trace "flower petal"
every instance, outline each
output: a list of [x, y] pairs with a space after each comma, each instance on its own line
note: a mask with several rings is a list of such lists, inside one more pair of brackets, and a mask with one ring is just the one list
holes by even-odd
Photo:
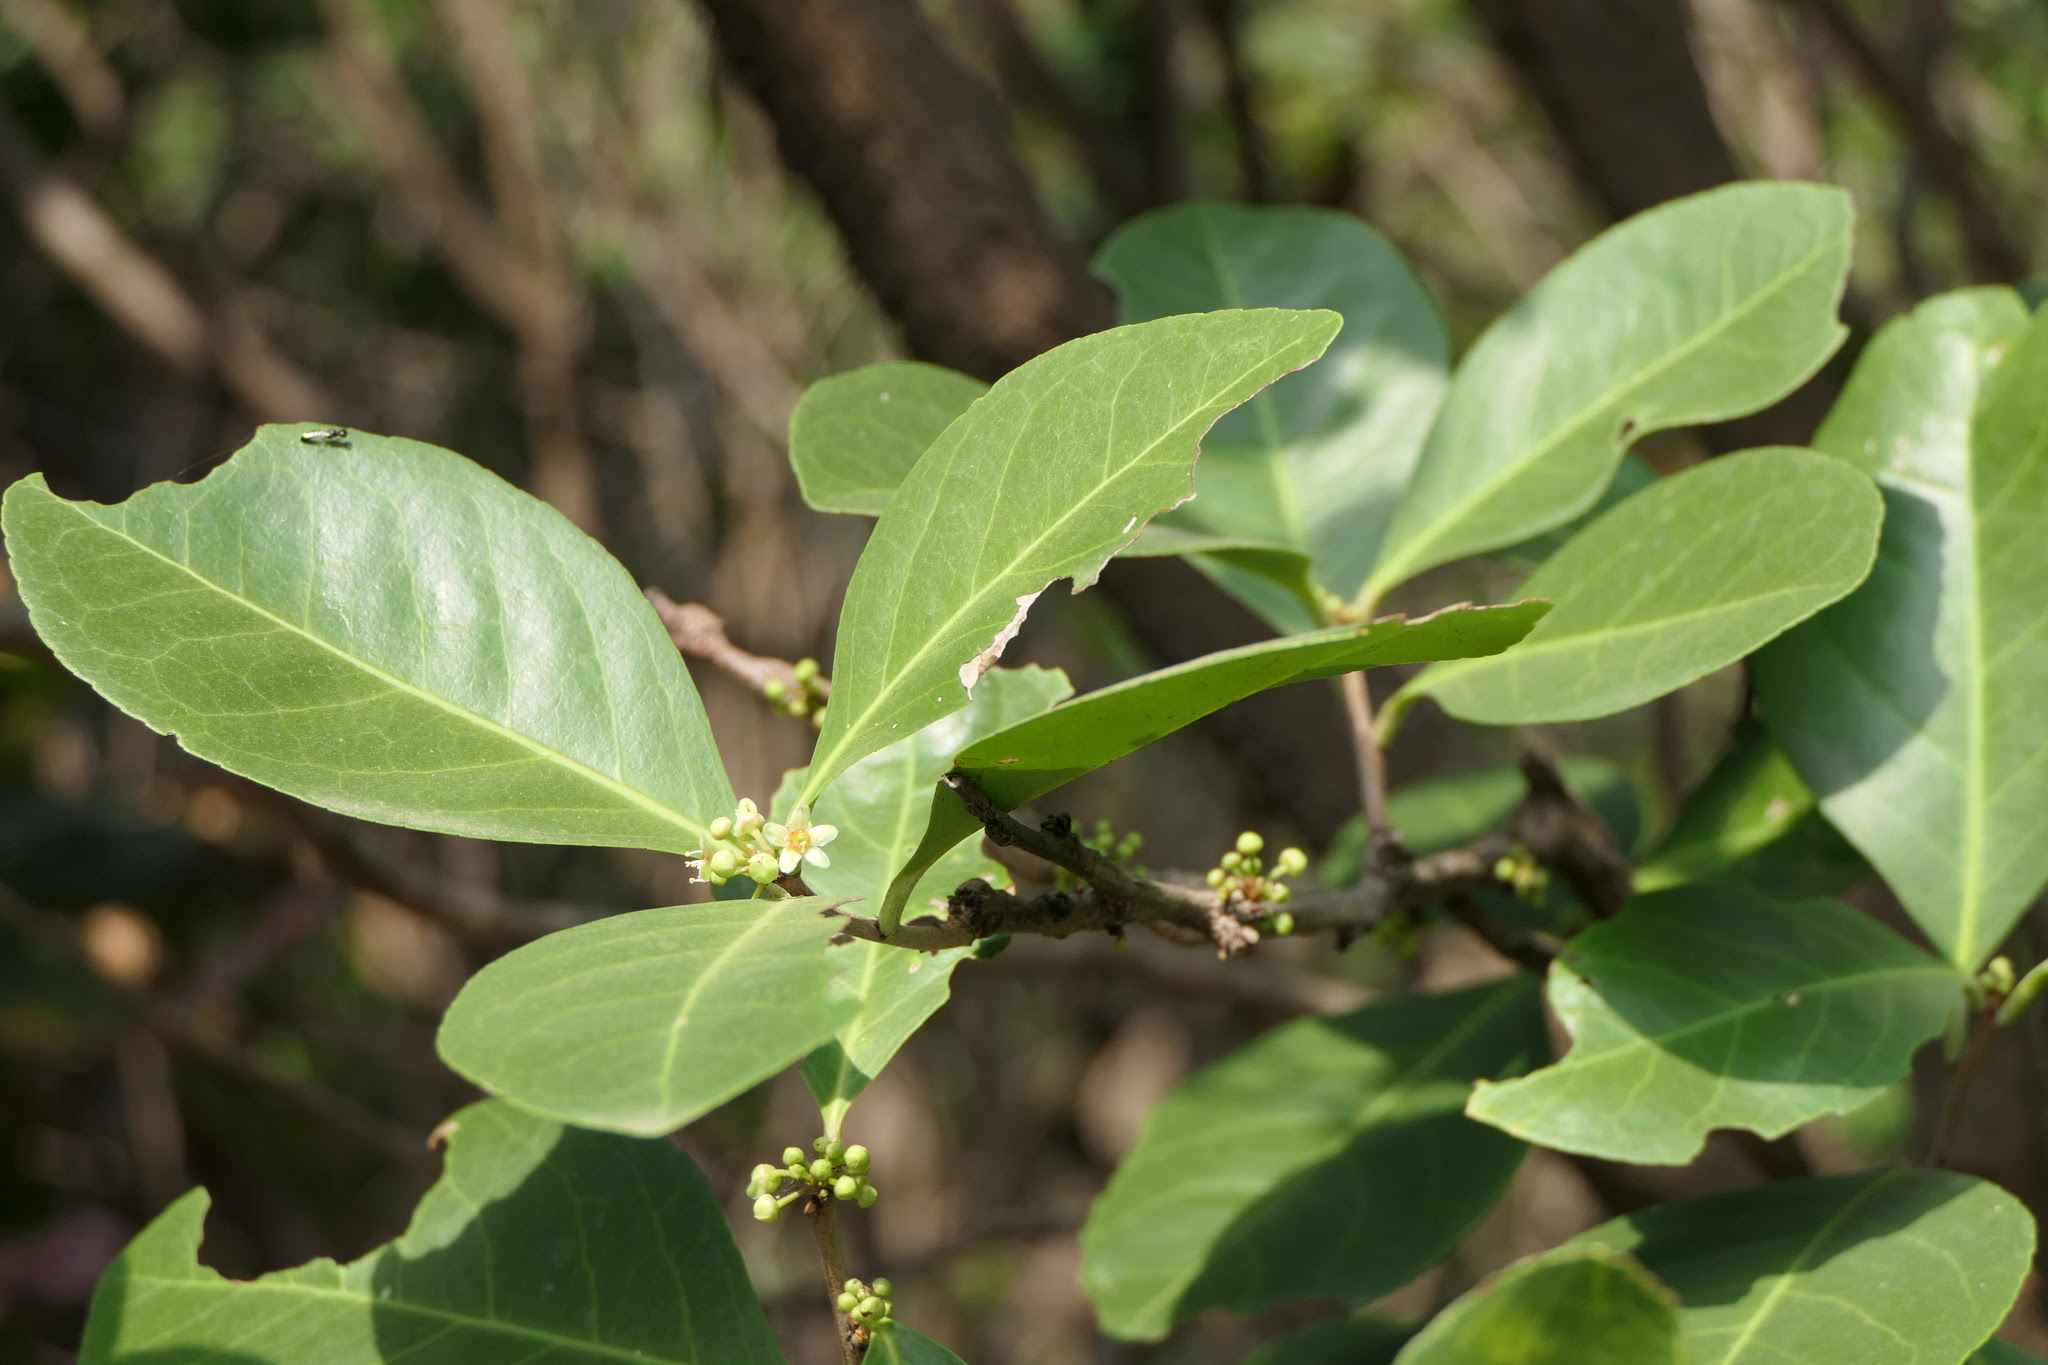
[[835, 826], [828, 824], [813, 825], [810, 831], [811, 841], [814, 846], [821, 846], [830, 842], [837, 837], [838, 832]]
[[805, 860], [818, 868], [827, 868], [831, 865], [829, 856], [820, 849], [814, 847], [805, 856]]
[[802, 855], [785, 848], [780, 855], [779, 862], [779, 867], [782, 874], [786, 875], [795, 872], [802, 859]]
[[776, 823], [768, 823], [761, 832], [763, 839], [772, 847], [781, 848], [788, 842], [789, 827]]

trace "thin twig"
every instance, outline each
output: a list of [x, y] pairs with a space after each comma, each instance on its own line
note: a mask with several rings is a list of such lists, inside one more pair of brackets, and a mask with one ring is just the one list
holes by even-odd
[[[676, 603], [657, 587], [645, 588], [645, 596], [660, 617], [676, 647], [684, 656], [703, 660], [723, 670], [757, 693], [765, 692], [769, 683], [778, 681], [792, 692], [801, 693], [807, 685], [798, 681], [792, 663], [781, 659], [753, 654], [731, 643], [721, 614], [699, 603]], [[807, 686], [829, 698], [830, 679], [816, 676]]]
[[1446, 910], [1496, 951], [1537, 975], [1545, 974], [1561, 948], [1552, 936], [1517, 926], [1494, 914], [1469, 895], [1454, 895], [1446, 898], [1443, 903]]
[[1373, 711], [1365, 672], [1345, 674], [1340, 685], [1350, 723], [1366, 824], [1374, 847], [1383, 847], [1392, 834], [1388, 806], [1384, 758], [1376, 737]]
[[844, 1260], [836, 1218], [837, 1200], [826, 1196], [806, 1201], [805, 1212], [811, 1220], [826, 1281], [828, 1306], [839, 1342], [843, 1365], [859, 1365], [863, 1351], [854, 1336], [851, 1320], [839, 1310], [838, 1301], [845, 1284]]
[[1527, 751], [1519, 764], [1529, 792], [1516, 811], [1509, 828], [1515, 840], [1534, 854], [1538, 861], [1558, 872], [1592, 914], [1603, 919], [1616, 915], [1634, 892], [1632, 866], [1601, 818], [1571, 792], [1554, 762], [1542, 755]]

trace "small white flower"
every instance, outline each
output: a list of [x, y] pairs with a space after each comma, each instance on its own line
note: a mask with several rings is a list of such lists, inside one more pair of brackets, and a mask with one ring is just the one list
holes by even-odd
[[784, 875], [793, 873], [803, 861], [820, 868], [830, 867], [830, 859], [823, 851], [823, 846], [836, 838], [838, 831], [830, 824], [812, 824], [808, 805], [799, 805], [792, 811], [787, 824], [769, 823], [763, 828], [762, 837], [773, 848], [779, 850], [779, 868]]

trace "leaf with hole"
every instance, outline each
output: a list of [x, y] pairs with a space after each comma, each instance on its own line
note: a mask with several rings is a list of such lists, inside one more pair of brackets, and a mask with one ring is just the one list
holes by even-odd
[[1533, 982], [1516, 979], [1453, 993], [1376, 1003], [1346, 1016], [1298, 1020], [1276, 1029], [1197, 1074], [1152, 1110], [1140, 1141], [1094, 1204], [1082, 1233], [1082, 1280], [1106, 1333], [1121, 1339], [1158, 1340], [1179, 1320], [1213, 1306], [1254, 1314], [1287, 1298], [1336, 1295], [1362, 1303], [1398, 1287], [1445, 1255], [1494, 1203], [1522, 1161], [1523, 1145], [1462, 1116], [1463, 1101], [1474, 1078], [1512, 1073], [1536, 1059], [1546, 1046]]
[[[1005, 810], [1013, 809], [1250, 695], [1289, 683], [1333, 677], [1371, 667], [1497, 652], [1525, 636], [1550, 607], [1546, 602], [1528, 601], [1496, 608], [1451, 607], [1414, 621], [1396, 617], [1226, 650], [1104, 688], [979, 740], [960, 752], [954, 765]], [[884, 927], [893, 932], [915, 881], [921, 881], [932, 862], [980, 827], [943, 783], [933, 794], [927, 828], [917, 850], [889, 888], [882, 915]]]
[[2040, 680], [2048, 669], [2048, 548], [2039, 518], [2048, 501], [2048, 320], [2032, 319], [2009, 290], [1970, 290], [1936, 299], [1888, 325], [1866, 351], [1816, 443], [1879, 480], [1888, 509], [1877, 566], [1862, 590], [1758, 655], [1755, 675], [1761, 712], [1829, 818], [1881, 873], [1928, 936], [1966, 970], [1982, 964], [2048, 880], [2048, 712], [2040, 706]]
[[231, 1361], [238, 1365], [387, 1365], [391, 1362], [548, 1360], [566, 1365], [634, 1360], [656, 1365], [783, 1365], [717, 1199], [693, 1161], [665, 1141], [641, 1141], [562, 1127], [495, 1101], [462, 1110], [450, 1124], [445, 1171], [397, 1239], [346, 1265], [323, 1259], [240, 1283], [225, 1278], [196, 1260], [210, 1197], [195, 1189], [170, 1206], [135, 1239], [99, 1280], [79, 1357], [82, 1365], [157, 1365], [171, 1361]]
[[[966, 708], [852, 765], [820, 800], [821, 812], [839, 831], [829, 848], [830, 866], [804, 869], [807, 885], [826, 895], [877, 900], [918, 845], [931, 799], [931, 788], [961, 749], [982, 736], [1046, 709], [1072, 693], [1063, 672], [1034, 668], [991, 670]], [[849, 1105], [918, 1027], [948, 999], [950, 974], [971, 948], [924, 954], [858, 941], [828, 948], [827, 957], [842, 969], [832, 985], [835, 994], [857, 1002], [858, 1012], [833, 1039], [806, 1059], [803, 1072], [831, 1130], [836, 1132]], [[918, 903], [945, 895], [968, 878], [1003, 879], [1003, 871], [973, 846], [961, 846], [928, 870], [911, 898]], [[805, 772], [800, 768], [787, 774], [773, 804], [779, 820], [793, 804]]]
[[[1195, 500], [1169, 515], [1177, 527], [1289, 546], [1309, 556], [1320, 585], [1347, 597], [1362, 583], [1425, 438], [1444, 387], [1448, 348], [1436, 307], [1415, 274], [1380, 234], [1351, 215], [1304, 207], [1252, 207], [1200, 201], [1155, 211], [1119, 228], [1102, 247], [1095, 266], [1117, 288], [1123, 321], [1134, 322], [1225, 307], [1333, 308], [1345, 323], [1321, 364], [1277, 383], [1220, 422], [1205, 443]], [[1257, 591], [1242, 592], [1235, 574], [1212, 574], [1262, 615], [1268, 611]], [[1284, 630], [1299, 628], [1285, 617], [1272, 623]]]
[[1565, 524], [1595, 503], [1629, 446], [1651, 432], [1753, 413], [1789, 393], [1821, 366], [1847, 335], [1835, 314], [1847, 277], [1852, 219], [1849, 195], [1830, 187], [1750, 182], [1678, 199], [1631, 218], [1583, 247], [1491, 326], [1459, 364], [1365, 590], [1374, 599], [1433, 565], [1510, 546]]
[[1395, 1365], [1477, 1365], [1481, 1362], [1521, 1365], [1694, 1365], [1680, 1335], [1677, 1298], [1630, 1256], [1597, 1245], [1569, 1244], [1505, 1268], [1445, 1307], [1396, 1357]]
[[2034, 1246], [2034, 1222], [2018, 1199], [1986, 1181], [1911, 1167], [1832, 1177], [1778, 1182], [1658, 1207], [1596, 1227], [1579, 1240], [1631, 1254], [1679, 1295], [1683, 1335], [1695, 1365], [1920, 1365], [1961, 1360], [1989, 1337], [2011, 1308], [2029, 1268]]
[[1685, 1164], [1716, 1127], [1743, 1127], [1771, 1139], [1824, 1114], [1848, 1113], [1905, 1076], [1913, 1050], [1942, 1031], [1963, 984], [1953, 969], [1865, 915], [1835, 901], [1777, 902], [1733, 881], [1639, 896], [1617, 917], [1578, 934], [1550, 970], [1548, 1000], [1574, 1042], [1564, 1059], [1518, 1079], [1476, 1087], [1466, 1112], [1539, 1146], [1640, 1164]]
[[1190, 497], [1199, 442], [1216, 419], [1273, 380], [1319, 357], [1342, 321], [1333, 314], [1268, 309], [1171, 318], [1086, 336], [1033, 359], [1002, 378], [918, 460], [879, 520], [849, 584], [838, 627], [833, 693], [803, 793], [813, 799], [854, 762], [966, 704], [974, 683], [993, 665], [1037, 595], [1059, 577], [1084, 590], [1150, 518]]
[[830, 984], [839, 967], [824, 956], [825, 943], [836, 931], [835, 898], [803, 897], [778, 900], [723, 901], [618, 915], [548, 936], [494, 961], [468, 982], [443, 1019], [436, 1044], [444, 1060], [465, 1078], [538, 1114], [588, 1127], [644, 1136], [667, 1134], [783, 1069], [837, 1033], [857, 1013], [855, 1001], [834, 995]]
[[989, 388], [982, 382], [949, 369], [919, 362], [894, 362], [867, 366], [821, 380], [806, 390], [791, 417], [788, 454], [805, 501], [816, 510], [880, 516], [912, 466], [950, 424]]
[[206, 760], [307, 801], [365, 819], [483, 838], [687, 851], [701, 843], [702, 824], [734, 804], [702, 707], [672, 642], [621, 566], [557, 512], [460, 456], [421, 443], [355, 432], [344, 446], [302, 444], [303, 427], [266, 426], [227, 463], [196, 484], [155, 484], [116, 507], [64, 500], [33, 475], [8, 489], [3, 517], [10, 565], [35, 627], [59, 658], [119, 707]]
[[1608, 715], [1642, 704], [1732, 663], [1851, 591], [1871, 571], [1884, 505], [1871, 481], [1841, 462], [1803, 449], [1769, 448], [1719, 458], [1653, 485], [1617, 506], [1551, 557], [1522, 587], [1523, 594], [1553, 599], [1557, 608], [1516, 647], [1499, 655], [1436, 665], [1411, 681], [1388, 703], [1384, 728], [1391, 734], [1405, 708], [1425, 694], [1459, 719], [1501, 725], [1579, 720]]

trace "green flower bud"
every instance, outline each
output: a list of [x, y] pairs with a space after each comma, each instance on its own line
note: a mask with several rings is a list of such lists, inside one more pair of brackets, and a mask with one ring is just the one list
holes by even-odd
[[868, 1209], [877, 1201], [879, 1192], [873, 1185], [863, 1182], [856, 1199], [858, 1207], [862, 1209]]
[[1264, 846], [1263, 838], [1255, 832], [1247, 831], [1241, 834], [1236, 843], [1237, 852], [1247, 855], [1255, 855], [1262, 851]]
[[870, 1295], [859, 1302], [855, 1311], [862, 1317], [872, 1319], [879, 1317], [884, 1306], [880, 1298]]
[[783, 1164], [792, 1168], [803, 1166], [806, 1157], [800, 1148], [792, 1146], [785, 1149], [782, 1155]]
[[1206, 876], [1206, 882], [1213, 889], [1220, 888], [1227, 875], [1220, 866], [1209, 870]]
[[744, 869], [746, 875], [757, 884], [767, 885], [773, 882], [780, 874], [779, 863], [774, 855], [764, 852], [757, 852], [748, 859]]
[[733, 830], [733, 822], [731, 818], [722, 816], [713, 820], [708, 827], [708, 832], [711, 838], [716, 841], [721, 841], [730, 837]]
[[1219, 861], [1221, 868], [1227, 872], [1234, 872], [1243, 865], [1243, 857], [1236, 850], [1225, 852]]
[[1277, 936], [1287, 936], [1293, 934], [1295, 927], [1295, 920], [1291, 913], [1283, 911], [1273, 917], [1273, 929]]
[[821, 1155], [829, 1155], [828, 1149], [830, 1140], [827, 1136], [821, 1135], [813, 1140], [812, 1148], [814, 1153]]
[[827, 1143], [823, 1154], [836, 1162], [843, 1160], [847, 1149], [846, 1145], [842, 1140], [834, 1139]]
[[728, 847], [720, 847], [712, 853], [708, 862], [708, 871], [723, 878], [729, 878], [740, 872], [743, 862], [738, 852]]
[[829, 1180], [832, 1176], [834, 1171], [834, 1163], [822, 1156], [810, 1163], [809, 1168], [810, 1177], [813, 1181], [822, 1182]]
[[819, 675], [819, 663], [813, 658], [806, 657], [798, 660], [791, 669], [798, 683], [806, 683]]
[[849, 1290], [841, 1293], [836, 1300], [836, 1304], [840, 1312], [849, 1314], [853, 1312], [861, 1298]]
[[846, 1147], [843, 1156], [843, 1161], [847, 1170], [857, 1176], [864, 1176], [870, 1168], [871, 1154], [865, 1146], [856, 1144]]
[[838, 1199], [851, 1202], [857, 1198], [861, 1183], [857, 1176], [849, 1174], [839, 1176], [834, 1184], [833, 1192]]
[[1266, 898], [1275, 903], [1284, 903], [1291, 899], [1291, 889], [1283, 883], [1273, 883], [1267, 888]]
[[765, 697], [772, 701], [780, 700], [788, 692], [788, 686], [781, 678], [771, 678], [765, 682], [762, 689]]
[[757, 1221], [764, 1223], [773, 1223], [778, 1220], [780, 1212], [778, 1203], [774, 1196], [764, 1193], [755, 1199], [753, 1207], [753, 1215]]
[[890, 1280], [885, 1277], [878, 1277], [873, 1283], [872, 1287], [874, 1294], [886, 1299], [893, 1293], [893, 1287]]
[[1306, 872], [1308, 865], [1307, 856], [1303, 850], [1297, 847], [1290, 847], [1283, 850], [1279, 856], [1276, 867], [1279, 874], [1285, 876], [1296, 876]]

